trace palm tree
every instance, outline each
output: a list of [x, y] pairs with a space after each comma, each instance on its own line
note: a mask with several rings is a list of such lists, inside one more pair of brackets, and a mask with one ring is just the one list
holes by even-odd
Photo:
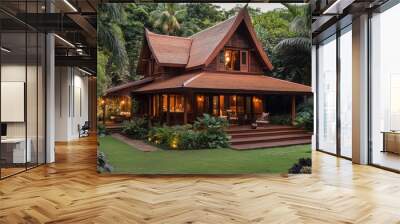
[[99, 11], [98, 16], [98, 45], [99, 51], [105, 53], [108, 59], [105, 70], [108, 75], [111, 75], [110, 79], [119, 81], [127, 79], [127, 70], [129, 63], [125, 46], [125, 41], [123, 32], [120, 25], [125, 23], [126, 18], [124, 9], [122, 4], [108, 3], [110, 4], [100, 4], [98, 9]]
[[291, 81], [295, 81], [307, 84], [310, 84], [311, 80], [311, 67], [310, 69], [311, 59], [311, 13], [310, 9], [308, 5], [297, 5], [285, 3], [281, 3], [286, 7], [293, 18], [290, 24], [289, 30], [296, 34], [296, 37], [288, 38], [281, 41], [275, 46], [274, 51], [281, 61], [285, 65], [281, 72], [288, 73], [288, 77]]
[[311, 14], [310, 7], [307, 5], [297, 6], [299, 5], [294, 5], [286, 3], [282, 3], [288, 10], [293, 17], [292, 21], [290, 25], [290, 29], [294, 32], [300, 35], [305, 37], [310, 36], [310, 29], [312, 21], [311, 18]]
[[151, 19], [153, 22], [153, 27], [157, 28], [158, 29], [163, 33], [168, 35], [176, 33], [181, 28], [178, 19], [179, 15], [184, 12], [184, 10], [180, 10], [178, 9], [178, 5], [173, 3], [163, 3], [165, 4], [160, 4], [160, 5], [159, 9], [151, 13]]

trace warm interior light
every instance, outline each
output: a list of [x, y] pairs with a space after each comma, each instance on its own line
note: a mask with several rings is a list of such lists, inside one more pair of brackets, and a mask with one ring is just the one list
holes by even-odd
[[227, 50], [227, 52], [226, 50], [224, 55], [225, 57], [225, 65], [229, 65], [228, 64], [231, 60], [230, 53], [231, 52]]
[[105, 100], [101, 100], [101, 101], [102, 106], [105, 102]]
[[121, 104], [124, 105], [125, 103], [124, 99], [123, 101], [122, 99]]

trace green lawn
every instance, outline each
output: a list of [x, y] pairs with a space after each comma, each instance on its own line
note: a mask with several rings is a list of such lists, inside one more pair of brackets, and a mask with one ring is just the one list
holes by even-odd
[[288, 169], [301, 158], [311, 157], [311, 149], [310, 145], [304, 145], [276, 148], [262, 149], [243, 151], [237, 151], [230, 149], [187, 150], [185, 151], [161, 150], [153, 152], [142, 152], [110, 136], [99, 137], [100, 145], [100, 150], [105, 153], [108, 161], [113, 167], [113, 173], [146, 174], [234, 174], [257, 173], [287, 173]]

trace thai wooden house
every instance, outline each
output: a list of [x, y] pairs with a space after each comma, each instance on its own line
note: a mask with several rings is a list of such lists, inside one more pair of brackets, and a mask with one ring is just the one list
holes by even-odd
[[148, 116], [151, 120], [169, 124], [179, 124], [191, 122], [198, 116], [207, 113], [217, 116], [226, 117], [230, 122], [239, 124], [252, 122], [264, 112], [268, 112], [268, 106], [264, 101], [265, 95], [278, 94], [291, 96], [291, 111], [293, 120], [295, 115], [295, 96], [311, 94], [311, 88], [308, 86], [270, 77], [266, 75], [272, 70], [273, 66], [256, 35], [246, 8], [242, 8], [237, 15], [189, 37], [181, 37], [155, 34], [146, 29], [145, 36], [136, 72], [144, 78], [140, 80], [128, 83], [108, 89], [106, 95], [130, 95], [140, 105], [135, 113]]

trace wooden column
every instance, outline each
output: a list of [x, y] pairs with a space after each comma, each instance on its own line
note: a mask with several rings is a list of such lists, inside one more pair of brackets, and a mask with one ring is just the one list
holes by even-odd
[[136, 106], [136, 102], [133, 94], [130, 94], [131, 108], [131, 112], [130, 110], [131, 114], [130, 119], [131, 121], [134, 116], [136, 111], [134, 111], [134, 109]]
[[163, 114], [162, 105], [163, 107], [162, 102], [162, 94], [158, 94], [158, 109], [157, 107], [158, 113], [158, 118], [161, 123], [163, 123]]
[[151, 127], [152, 110], [152, 95], [148, 95], [148, 126]]
[[250, 97], [251, 105], [250, 109], [251, 111], [251, 116], [252, 122], [255, 122], [257, 119], [255, 115], [254, 100], [254, 96], [252, 96]]
[[103, 117], [103, 125], [105, 125], [106, 113], [106, 99], [104, 96], [102, 99], [102, 103]]
[[292, 96], [291, 97], [291, 122], [293, 126], [295, 121], [296, 115], [296, 96], [294, 95]]
[[170, 125], [170, 96], [171, 95], [167, 94], [167, 116], [166, 121], [167, 119], [166, 123], [167, 121], [167, 125]]
[[97, 93], [96, 91], [97, 81], [96, 77], [89, 77], [88, 80], [88, 101], [89, 107], [88, 109], [89, 113], [88, 121], [89, 119], [90, 132], [95, 133], [96, 133], [97, 127]]
[[184, 103], [184, 107], [183, 110], [184, 108], [184, 113], [183, 124], [187, 124], [188, 119], [187, 118], [188, 107], [187, 102], [188, 104], [188, 98], [187, 94], [184, 94], [184, 100], [183, 105]]

